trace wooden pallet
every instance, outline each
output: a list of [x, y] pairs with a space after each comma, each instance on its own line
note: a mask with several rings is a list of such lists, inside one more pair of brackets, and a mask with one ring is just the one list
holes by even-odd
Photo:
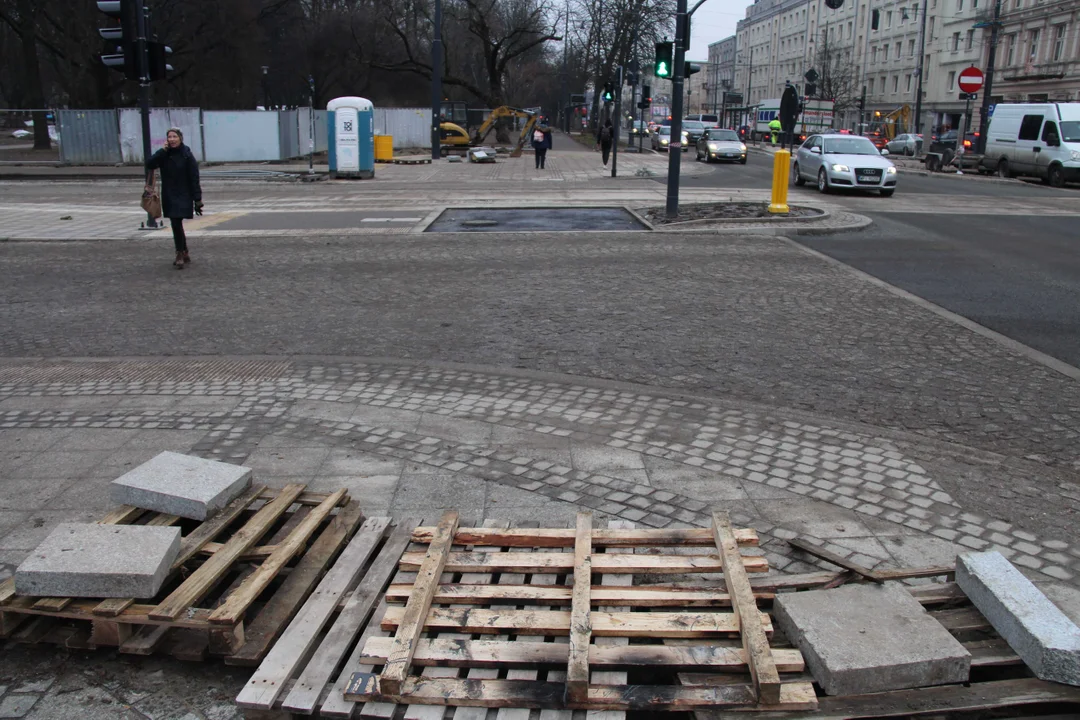
[[182, 527], [181, 552], [161, 593], [152, 600], [30, 597], [16, 594], [12, 578], [0, 584], [0, 636], [23, 642], [51, 642], [82, 649], [111, 646], [126, 654], [147, 655], [157, 652], [188, 660], [203, 660], [210, 654], [224, 656], [227, 664], [257, 665], [353, 534], [370, 535], [379, 528], [371, 521], [362, 526], [363, 512], [343, 489], [331, 494], [305, 493], [306, 485], [293, 484], [279, 490], [255, 485], [212, 518], [200, 523], [124, 505], [99, 520], [103, 524], [138, 524]]
[[[759, 611], [747, 572], [766, 572], [765, 558], [740, 554], [738, 546], [757, 544], [753, 530], [734, 530], [724, 513], [716, 513], [709, 529], [661, 530], [592, 529], [590, 514], [581, 513], [575, 529], [513, 530], [457, 528], [457, 514], [447, 513], [436, 528], [419, 530], [414, 537], [427, 542], [426, 553], [405, 552], [400, 568], [418, 573], [414, 583], [389, 587], [381, 627], [393, 637], [368, 637], [360, 657], [373, 668], [353, 674], [345, 693], [346, 700], [463, 707], [607, 711], [646, 710], [686, 710], [696, 707], [809, 710], [817, 706], [811, 682], [782, 682], [780, 672], [802, 672], [802, 659], [797, 651], [774, 652], [770, 647], [771, 619]], [[682, 667], [735, 673], [742, 681], [692, 688], [675, 684], [599, 684], [593, 672], [637, 668], [647, 677], [671, 676]], [[570, 586], [445, 582], [445, 574], [554, 574], [571, 578]], [[727, 592], [634, 585], [634, 581], [658, 575], [721, 575]], [[466, 669], [543, 668], [544, 677], [465, 676]], [[593, 576], [625, 576], [626, 590], [593, 585]], [[662, 643], [679, 637], [696, 639], [692, 647], [673, 647]], [[502, 634], [513, 639], [475, 639], [470, 637]], [[476, 549], [480, 546], [508, 548], [504, 553]], [[619, 638], [618, 644], [601, 644], [603, 638]], [[413, 666], [425, 668], [422, 675], [409, 674]]]

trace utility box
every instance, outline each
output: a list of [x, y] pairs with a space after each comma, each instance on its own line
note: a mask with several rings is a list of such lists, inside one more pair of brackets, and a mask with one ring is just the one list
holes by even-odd
[[374, 147], [374, 107], [372, 102], [364, 98], [350, 96], [336, 98], [327, 103], [328, 127], [328, 149], [330, 177], [374, 178]]

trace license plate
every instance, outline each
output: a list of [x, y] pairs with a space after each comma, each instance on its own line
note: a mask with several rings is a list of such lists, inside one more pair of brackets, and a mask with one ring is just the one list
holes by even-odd
[[859, 182], [870, 182], [874, 183], [878, 182], [880, 178], [878, 176], [868, 175], [862, 175], [860, 174], [857, 178]]
[[734, 153], [725, 153], [725, 156], [728, 157], [733, 157], [735, 156]]

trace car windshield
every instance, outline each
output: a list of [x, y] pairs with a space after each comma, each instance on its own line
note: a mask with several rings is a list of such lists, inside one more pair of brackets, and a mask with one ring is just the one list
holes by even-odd
[[1080, 142], [1080, 121], [1064, 121], [1060, 123], [1061, 140], [1064, 142]]
[[683, 121], [683, 129], [689, 131], [700, 131], [704, 130], [704, 124], [698, 121]]
[[829, 138], [824, 140], [824, 153], [829, 154], [872, 155], [880, 154], [873, 143], [866, 138], [854, 137], [846, 138]]
[[670, 135], [671, 130], [670, 126], [662, 126], [658, 128], [658, 135]]
[[723, 130], [711, 129], [709, 132], [709, 139], [719, 141], [728, 141], [739, 142], [739, 138], [736, 132], [731, 130]]

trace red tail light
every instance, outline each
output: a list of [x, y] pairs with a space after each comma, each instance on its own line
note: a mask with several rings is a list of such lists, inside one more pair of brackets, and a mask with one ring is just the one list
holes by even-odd
[[971, 147], [972, 144], [970, 140], [966, 140], [966, 138], [963, 143], [964, 145], [964, 147]]

